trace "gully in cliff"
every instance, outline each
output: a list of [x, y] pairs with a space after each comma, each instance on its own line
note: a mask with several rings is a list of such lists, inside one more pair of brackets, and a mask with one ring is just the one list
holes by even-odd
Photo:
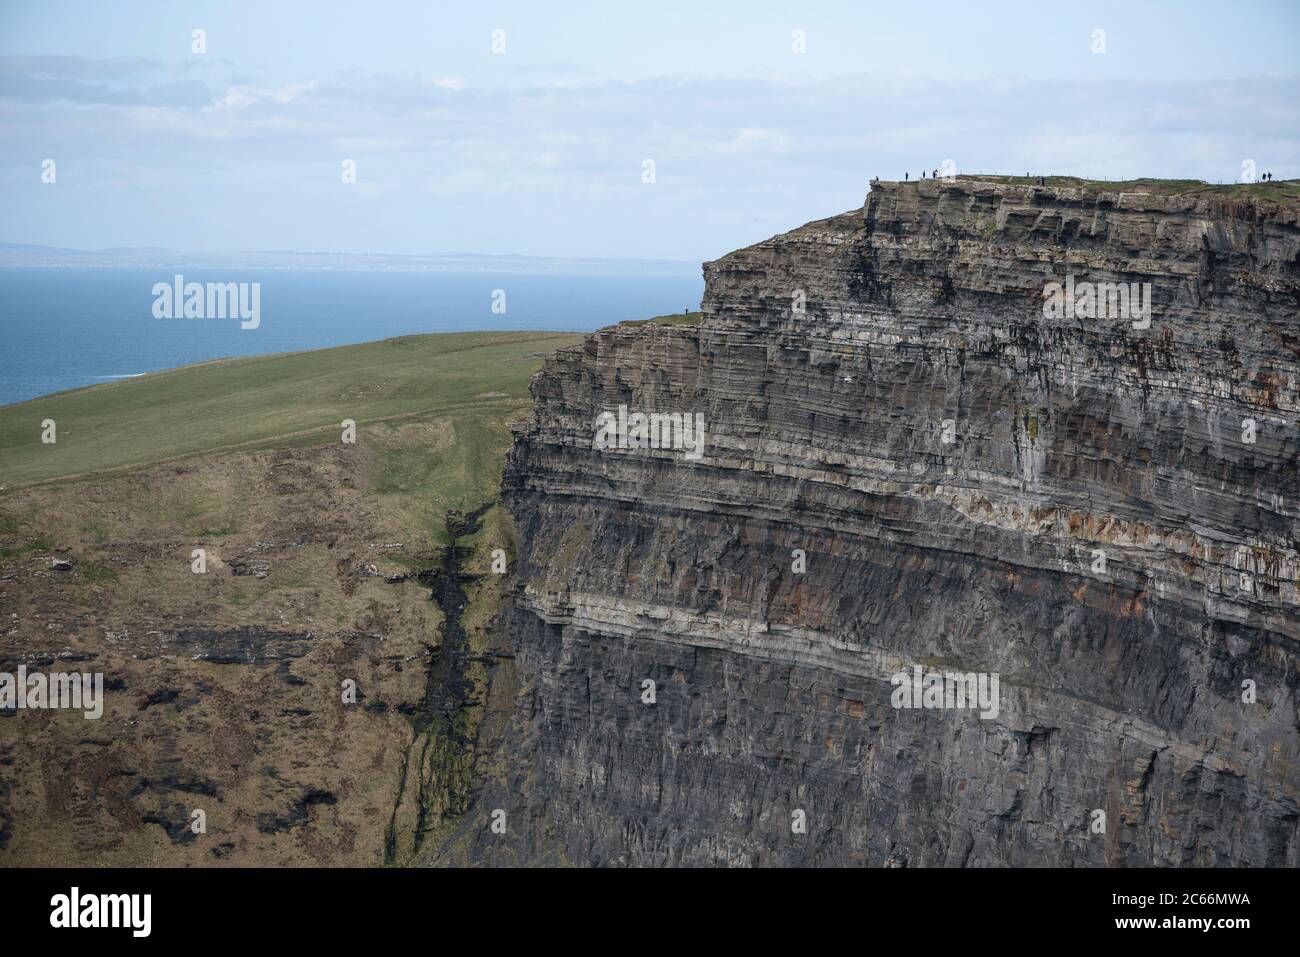
[[594, 425], [596, 432], [593, 445], [596, 449], [636, 449], [645, 448], [683, 450], [687, 459], [697, 461], [702, 458], [705, 439], [705, 426], [703, 413], [629, 413], [627, 405], [620, 405], [617, 414], [605, 410], [596, 417]]

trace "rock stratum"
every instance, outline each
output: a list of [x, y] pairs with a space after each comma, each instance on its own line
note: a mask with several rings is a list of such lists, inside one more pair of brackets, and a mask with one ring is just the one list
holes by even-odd
[[[1300, 222], [1290, 203], [958, 180], [874, 184], [863, 209], [810, 224], [705, 264], [706, 291], [699, 325], [619, 324], [555, 354], [533, 380], [534, 414], [516, 432], [502, 492], [518, 533], [506, 614], [519, 694], [471, 813], [433, 859], [439, 863], [620, 865], [1117, 866], [1300, 865]], [[1000, 674], [1000, 711], [991, 719], [970, 710], [893, 708], [891, 675], [914, 667]], [[666, 448], [596, 448], [596, 417], [618, 410], [703, 414], [707, 441], [698, 460]], [[1045, 288], [1065, 281], [1150, 283], [1151, 323], [1044, 314]]]

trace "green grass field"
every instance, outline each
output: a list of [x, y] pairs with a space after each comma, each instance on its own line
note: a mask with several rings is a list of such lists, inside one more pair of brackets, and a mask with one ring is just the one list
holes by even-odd
[[[547, 353], [582, 338], [572, 334], [515, 332], [421, 335], [316, 351], [214, 361], [54, 395], [0, 408], [0, 485], [11, 487], [113, 470], [125, 470], [194, 454], [271, 445], [315, 444], [342, 433], [341, 422], [349, 418], [385, 452], [382, 489], [399, 492], [411, 483], [442, 479], [446, 499], [456, 499], [477, 474], [492, 479], [490, 459], [497, 459], [508, 440], [505, 422], [529, 407], [527, 384]], [[425, 439], [451, 453], [429, 458], [401, 448], [402, 442]], [[42, 443], [43, 421], [55, 421], [56, 443]]]

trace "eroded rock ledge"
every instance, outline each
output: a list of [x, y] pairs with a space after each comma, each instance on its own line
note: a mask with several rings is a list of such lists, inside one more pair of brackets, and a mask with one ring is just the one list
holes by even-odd
[[[519, 532], [510, 625], [523, 690], [493, 778], [442, 859], [506, 863], [986, 865], [1300, 865], [1300, 558], [1300, 231], [1295, 210], [1281, 205], [958, 180], [874, 186], [863, 209], [810, 224], [707, 264], [700, 326], [618, 325], [554, 356], [534, 381], [535, 415], [517, 432], [503, 491]], [[891, 708], [889, 675], [917, 663], [1002, 675], [1000, 714]], [[697, 463], [672, 450], [593, 449], [594, 417], [618, 408], [704, 413], [708, 446]], [[1044, 317], [1044, 286], [1069, 274], [1079, 281], [1151, 283], [1152, 322]], [[505, 836], [485, 826], [496, 808], [508, 812]], [[807, 834], [791, 833], [793, 810], [806, 812]], [[656, 704], [641, 703], [644, 680], [656, 681]], [[792, 572], [792, 550], [806, 552], [807, 572]], [[1106, 812], [1105, 833], [1090, 830], [1095, 810]], [[1257, 700], [1242, 702], [1243, 681], [1255, 682]]]

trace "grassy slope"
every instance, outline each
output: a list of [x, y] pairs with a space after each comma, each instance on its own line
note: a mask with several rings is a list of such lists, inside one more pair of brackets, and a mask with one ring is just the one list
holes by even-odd
[[[511, 422], [527, 414], [529, 378], [552, 350], [582, 340], [571, 334], [487, 333], [420, 336], [314, 352], [218, 361], [0, 407], [0, 558], [0, 659], [33, 660], [54, 653], [92, 661], [119, 685], [107, 698], [101, 743], [88, 744], [81, 715], [59, 713], [45, 720], [0, 719], [0, 766], [44, 769], [39, 775], [0, 776], [0, 818], [15, 822], [9, 841], [0, 840], [0, 864], [379, 864], [390, 815], [398, 835], [394, 863], [409, 859], [421, 803], [438, 813], [446, 779], [471, 758], [458, 750], [430, 757], [413, 727], [424, 698], [426, 666], [443, 617], [424, 584], [390, 584], [381, 576], [438, 565], [450, 510], [466, 512], [496, 498]], [[311, 649], [281, 673], [272, 664], [214, 664], [193, 659], [189, 628], [312, 633]], [[491, 575], [471, 585], [465, 624], [474, 654], [505, 650], [491, 624], [507, 582]], [[469, 541], [472, 571], [487, 573], [492, 547], [510, 547], [510, 528], [499, 507]], [[262, 821], [286, 818], [296, 797], [315, 789], [338, 795], [338, 802], [313, 811], [310, 825], [263, 833]], [[209, 836], [188, 844], [141, 820], [181, 821], [195, 801], [209, 809]], [[474, 687], [503, 715], [512, 706], [510, 668], [489, 683], [486, 663], [470, 662]], [[342, 677], [354, 677], [367, 697], [359, 708], [342, 707], [337, 690]], [[266, 577], [232, 575], [232, 563], [242, 558], [266, 562]], [[173, 784], [191, 779], [207, 781], [221, 797], [191, 794]], [[202, 576], [190, 571], [191, 548], [206, 548], [212, 567]], [[170, 688], [180, 693], [176, 703], [145, 707], [149, 694]], [[485, 708], [475, 704], [460, 715], [469, 739]], [[356, 445], [341, 444], [339, 422], [357, 420]], [[40, 422], [57, 421], [58, 443], [40, 444]], [[73, 561], [73, 571], [53, 574], [48, 558], [56, 554]], [[49, 804], [49, 780], [60, 780], [61, 804]], [[400, 770], [409, 757], [412, 772], [399, 790]]]
[[[0, 409], [0, 485], [15, 486], [106, 470], [134, 467], [196, 453], [242, 446], [315, 443], [340, 430], [341, 421], [350, 417], [362, 431], [384, 420], [390, 432], [420, 421], [462, 420], [480, 426], [458, 430], [455, 439], [468, 468], [446, 476], [445, 497], [462, 498], [503, 437], [483, 432], [528, 407], [527, 379], [540, 367], [542, 355], [579, 339], [575, 335], [539, 333], [466, 333], [407, 337], [318, 351], [216, 361], [44, 397]], [[431, 466], [411, 453], [399, 455], [395, 447], [385, 487], [400, 488], [408, 476], [432, 477]], [[41, 443], [41, 422], [47, 418], [57, 422], [57, 443]]]

